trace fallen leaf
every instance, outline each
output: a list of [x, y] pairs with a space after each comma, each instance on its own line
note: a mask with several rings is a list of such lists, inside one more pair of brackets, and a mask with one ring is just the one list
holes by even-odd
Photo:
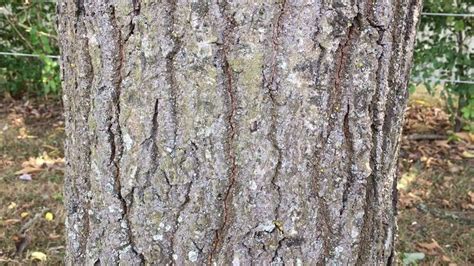
[[32, 173], [39, 172], [43, 170], [42, 168], [34, 167], [26, 167], [14, 173], [17, 175], [22, 174], [27, 174]]
[[468, 142], [474, 142], [474, 133], [464, 132], [457, 132], [453, 134], [455, 135], [459, 138], [464, 140]]
[[442, 250], [440, 245], [438, 244], [436, 240], [432, 239], [432, 242], [430, 243], [417, 243], [417, 247], [418, 246], [427, 252], [427, 254], [432, 255], [437, 255], [438, 253], [438, 251]]
[[461, 155], [463, 157], [469, 159], [474, 158], [474, 153], [468, 151], [464, 151]]
[[451, 262], [452, 261], [448, 256], [444, 255], [443, 255], [441, 259], [442, 259], [443, 262]]
[[399, 195], [399, 201], [401, 206], [405, 208], [410, 208], [412, 207], [419, 202], [423, 200], [418, 196], [411, 192], [407, 193], [404, 193], [402, 190], [401, 193]]
[[30, 256], [31, 260], [42, 261], [46, 261], [47, 259], [47, 255], [44, 253], [36, 251], [37, 252], [32, 252]]
[[46, 151], [40, 156], [35, 158], [31, 156], [26, 162], [25, 160], [22, 164], [22, 169], [16, 172], [15, 174], [23, 174], [39, 172], [45, 170], [49, 168], [61, 169], [64, 165], [64, 158], [58, 158], [54, 159], [50, 158]]
[[451, 204], [448, 200], [444, 199], [442, 201], [442, 206], [446, 208], [451, 208]]
[[51, 212], [47, 212], [45, 215], [45, 219], [48, 221], [52, 221], [54, 218], [53, 214]]
[[22, 222], [21, 221], [20, 219], [8, 219], [3, 221], [3, 225], [8, 226], [8, 225], [12, 225], [18, 223]]
[[437, 145], [435, 146], [438, 146], [443, 148], [447, 148], [447, 149], [451, 148], [449, 144], [448, 145], [448, 140], [437, 140], [433, 142]]
[[31, 181], [32, 180], [32, 176], [29, 174], [25, 174], [27, 173], [20, 175], [18, 178], [21, 180], [27, 181]]
[[30, 214], [27, 212], [23, 212], [20, 214], [21, 218], [24, 218], [28, 216]]
[[53, 240], [55, 240], [61, 238], [61, 235], [53, 233], [51, 233], [48, 235], [48, 239]]
[[15, 202], [11, 202], [7, 208], [10, 210], [16, 208], [17, 204]]

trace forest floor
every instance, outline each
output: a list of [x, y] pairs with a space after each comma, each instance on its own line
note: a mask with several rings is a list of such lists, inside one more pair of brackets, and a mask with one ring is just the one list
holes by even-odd
[[[454, 134], [450, 133], [449, 117], [436, 102], [429, 102], [424, 95], [422, 100], [412, 97], [409, 105], [401, 148], [399, 191], [398, 229], [399, 228], [397, 249], [400, 264], [414, 262], [423, 265], [439, 264], [444, 265], [474, 265], [474, 170], [473, 163], [474, 135], [466, 132]], [[62, 264], [65, 246], [64, 227], [65, 216], [62, 192], [64, 159], [63, 143], [65, 138], [60, 103], [41, 100], [41, 104], [36, 102], [3, 101], [0, 106], [0, 264], [30, 264], [32, 260], [43, 260], [45, 264], [53, 265]]]

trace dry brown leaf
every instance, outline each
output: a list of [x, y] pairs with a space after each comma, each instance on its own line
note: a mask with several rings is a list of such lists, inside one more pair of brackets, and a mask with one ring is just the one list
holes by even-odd
[[469, 190], [468, 195], [470, 198], [470, 202], [473, 203], [474, 203], [474, 192], [470, 191]]
[[410, 208], [422, 200], [420, 197], [410, 192], [411, 193], [401, 193], [399, 197], [399, 201], [401, 206], [405, 208]]
[[458, 132], [454, 133], [454, 135], [463, 140], [467, 142], [472, 142], [470, 143], [474, 142], [474, 133], [464, 132]]
[[448, 200], [444, 199], [442, 201], [442, 206], [446, 208], [451, 208], [452, 207], [450, 202]]
[[40, 156], [35, 158], [31, 156], [28, 160], [23, 162], [22, 165], [23, 169], [19, 171], [18, 171], [14, 174], [22, 174], [39, 172], [47, 168], [57, 167], [61, 168], [64, 164], [64, 158], [58, 158], [54, 159], [50, 158], [48, 154], [45, 152]]
[[15, 175], [26, 174], [30, 173], [34, 173], [39, 172], [43, 170], [42, 168], [32, 167], [26, 167], [22, 169], [16, 172], [15, 171]]
[[53, 233], [51, 233], [48, 235], [48, 239], [53, 240], [55, 240], [61, 238], [61, 235]]
[[437, 145], [435, 146], [438, 146], [444, 148], [450, 149], [452, 147], [448, 144], [448, 140], [437, 140], [433, 142]]
[[452, 261], [448, 256], [444, 255], [442, 255], [441, 260], [444, 262], [451, 262]]
[[19, 219], [8, 219], [3, 221], [3, 225], [7, 226], [19, 223], [22, 221]]
[[436, 240], [432, 239], [432, 242], [430, 243], [417, 243], [417, 246], [423, 249], [427, 254], [432, 255], [436, 255], [440, 253], [438, 252], [442, 250], [442, 249], [440, 245], [438, 244]]

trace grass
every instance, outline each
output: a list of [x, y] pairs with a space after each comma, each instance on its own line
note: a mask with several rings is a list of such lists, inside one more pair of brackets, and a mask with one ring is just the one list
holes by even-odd
[[[47, 257], [45, 264], [56, 265], [63, 263], [65, 239], [64, 234], [64, 223], [65, 215], [63, 206], [62, 185], [63, 181], [62, 162], [58, 159], [63, 157], [64, 128], [62, 122], [60, 106], [56, 103], [38, 104], [17, 103], [0, 103], [0, 148], [2, 152], [0, 159], [0, 264], [32, 264], [32, 252], [43, 252]], [[428, 141], [408, 142], [404, 140], [402, 147], [401, 167], [402, 173], [399, 184], [399, 207], [398, 224], [399, 230], [397, 248], [400, 265], [406, 255], [412, 253], [423, 253], [425, 258], [417, 263], [424, 265], [443, 264], [474, 265], [474, 211], [472, 207], [474, 203], [472, 159], [463, 158], [459, 154], [472, 147], [472, 143], [453, 141], [448, 143]], [[413, 102], [419, 105], [410, 109], [420, 120], [412, 119], [408, 113], [406, 134], [446, 131], [446, 128], [435, 128], [440, 125], [446, 126], [446, 116], [430, 108], [425, 99], [420, 105], [420, 99], [415, 97]], [[32, 173], [32, 181], [21, 181], [17, 172], [28, 167], [27, 161], [41, 169]], [[48, 211], [54, 215], [53, 220], [48, 221], [43, 214]], [[35, 221], [22, 233], [21, 228], [33, 220]], [[23, 252], [16, 252], [18, 248], [24, 247]]]

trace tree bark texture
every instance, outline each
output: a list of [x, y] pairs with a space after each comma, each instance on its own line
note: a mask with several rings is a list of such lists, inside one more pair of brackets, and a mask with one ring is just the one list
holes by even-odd
[[421, 0], [280, 0], [276, 1], [176, 0], [122, 0], [110, 1], [60, 0], [58, 4], [58, 29], [61, 41], [61, 55], [67, 138], [66, 147], [67, 167], [65, 191], [67, 214], [67, 264], [77, 265], [202, 264], [267, 265], [271, 263], [295, 265], [338, 264], [380, 265], [393, 263], [396, 226], [396, 170], [400, 133], [407, 96], [407, 85]]

